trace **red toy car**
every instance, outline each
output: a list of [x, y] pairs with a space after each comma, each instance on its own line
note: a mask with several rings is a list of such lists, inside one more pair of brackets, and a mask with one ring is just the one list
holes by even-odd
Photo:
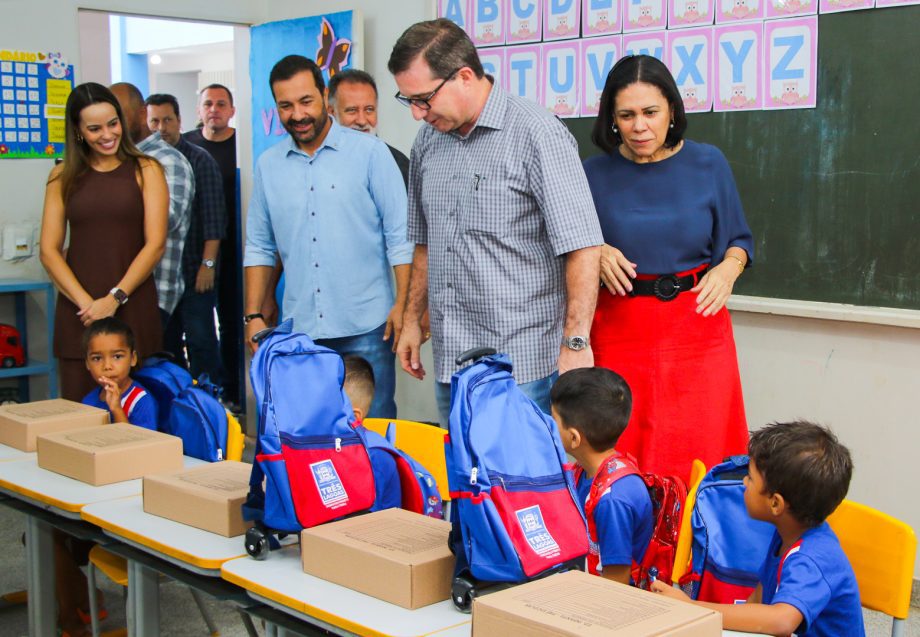
[[25, 354], [20, 333], [14, 326], [6, 324], [0, 324], [0, 362], [3, 368], [17, 367], [25, 365]]

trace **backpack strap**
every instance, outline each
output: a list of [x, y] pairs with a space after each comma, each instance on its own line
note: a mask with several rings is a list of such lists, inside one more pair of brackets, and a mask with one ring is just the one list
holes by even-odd
[[[620, 479], [629, 475], [640, 475], [637, 467], [632, 458], [615, 451], [604, 460], [594, 477], [584, 507], [589, 533], [589, 552], [587, 558], [588, 573], [597, 574], [597, 568], [600, 563], [599, 543], [594, 515], [595, 510], [601, 498], [614, 483]], [[576, 485], [578, 480], [584, 472], [581, 467], [576, 467]]]
[[146, 391], [138, 385], [135, 384], [121, 400], [121, 405], [123, 410], [129, 419], [138, 401], [142, 398], [147, 395]]

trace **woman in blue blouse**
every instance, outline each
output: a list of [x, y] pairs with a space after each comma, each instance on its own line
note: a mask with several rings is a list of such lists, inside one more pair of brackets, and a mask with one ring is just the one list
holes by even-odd
[[730, 316], [724, 306], [736, 280], [750, 262], [754, 246], [730, 168], [723, 154], [715, 147], [683, 139], [687, 122], [680, 94], [667, 66], [652, 56], [640, 55], [620, 59], [607, 78], [591, 140], [604, 152], [583, 162], [606, 242], [601, 259], [601, 289], [591, 335], [596, 365], [613, 369], [626, 378], [634, 397], [632, 419], [616, 447], [635, 456], [642, 471], [688, 477], [692, 460], [699, 457], [710, 467], [727, 455], [746, 452], [747, 428]]

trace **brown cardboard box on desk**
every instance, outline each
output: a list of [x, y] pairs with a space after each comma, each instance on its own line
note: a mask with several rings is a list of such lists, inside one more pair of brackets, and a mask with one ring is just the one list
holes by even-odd
[[109, 414], [106, 410], [63, 399], [53, 399], [20, 404], [0, 406], [0, 443], [27, 452], [34, 452], [36, 448], [36, 436], [42, 434], [103, 425], [109, 423]]
[[227, 537], [242, 535], [253, 523], [243, 520], [241, 507], [249, 490], [249, 481], [252, 465], [243, 462], [223, 461], [174, 472], [145, 475], [143, 481], [143, 507], [145, 512]]
[[580, 572], [576, 571], [552, 576], [474, 599], [472, 610], [472, 637], [559, 637], [563, 636], [580, 637], [719, 637], [722, 633], [720, 613]]
[[399, 509], [388, 509], [307, 529], [301, 532], [301, 546], [303, 569], [307, 573], [408, 609], [415, 609], [449, 599], [455, 559], [448, 548], [449, 523]]
[[109, 425], [71, 431], [58, 432], [39, 436], [37, 444], [38, 466], [95, 486], [141, 478], [146, 474], [179, 470], [183, 468], [182, 441], [177, 437], [131, 425], [118, 423]]

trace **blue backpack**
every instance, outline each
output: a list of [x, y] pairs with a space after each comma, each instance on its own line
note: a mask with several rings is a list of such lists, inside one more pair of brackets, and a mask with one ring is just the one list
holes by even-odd
[[184, 455], [210, 462], [222, 461], [226, 456], [228, 433], [227, 412], [214, 395], [213, 390], [206, 382], [184, 388], [172, 403], [169, 410], [165, 433], [182, 438]]
[[[453, 596], [456, 607], [467, 610], [478, 586], [486, 582], [521, 582], [557, 571], [583, 567], [588, 548], [587, 525], [576, 499], [573, 481], [554, 421], [521, 392], [512, 376], [512, 366], [507, 355], [488, 355], [452, 376], [449, 436], [444, 439], [452, 506], [451, 546], [457, 558]], [[461, 355], [458, 364], [483, 354], [494, 354], [494, 350], [476, 350]]]
[[189, 372], [164, 356], [154, 355], [145, 360], [143, 366], [133, 373], [132, 377], [144, 387], [156, 401], [159, 413], [163, 419], [169, 414], [172, 403], [184, 389], [193, 385], [193, 379]]
[[389, 453], [395, 460], [400, 482], [402, 508], [409, 511], [436, 518], [441, 519], [443, 515], [443, 503], [435, 480], [431, 473], [420, 463], [403, 451], [395, 447], [396, 431], [394, 423], [389, 423], [385, 437], [370, 431], [366, 431], [368, 449], [382, 449]]
[[259, 414], [256, 457], [251, 476], [249, 493], [244, 509], [244, 518], [258, 522], [258, 537], [247, 533], [246, 550], [260, 559], [267, 555], [264, 530], [292, 533], [353, 513], [369, 509], [374, 503], [374, 481], [363, 427], [355, 419], [350, 401], [344, 391], [344, 364], [340, 355], [331, 349], [317, 345], [306, 335], [292, 332], [292, 321], [288, 320], [262, 337], [250, 369], [250, 375]]
[[695, 503], [691, 516], [692, 534], [692, 570], [681, 578], [680, 585], [688, 589], [692, 598], [702, 601], [731, 604], [747, 600], [759, 582], [759, 571], [765, 559], [775, 528], [772, 524], [750, 518], [745, 507], [743, 478], [748, 472], [749, 457], [745, 455], [739, 455], [713, 467], [702, 480], [697, 490]]

